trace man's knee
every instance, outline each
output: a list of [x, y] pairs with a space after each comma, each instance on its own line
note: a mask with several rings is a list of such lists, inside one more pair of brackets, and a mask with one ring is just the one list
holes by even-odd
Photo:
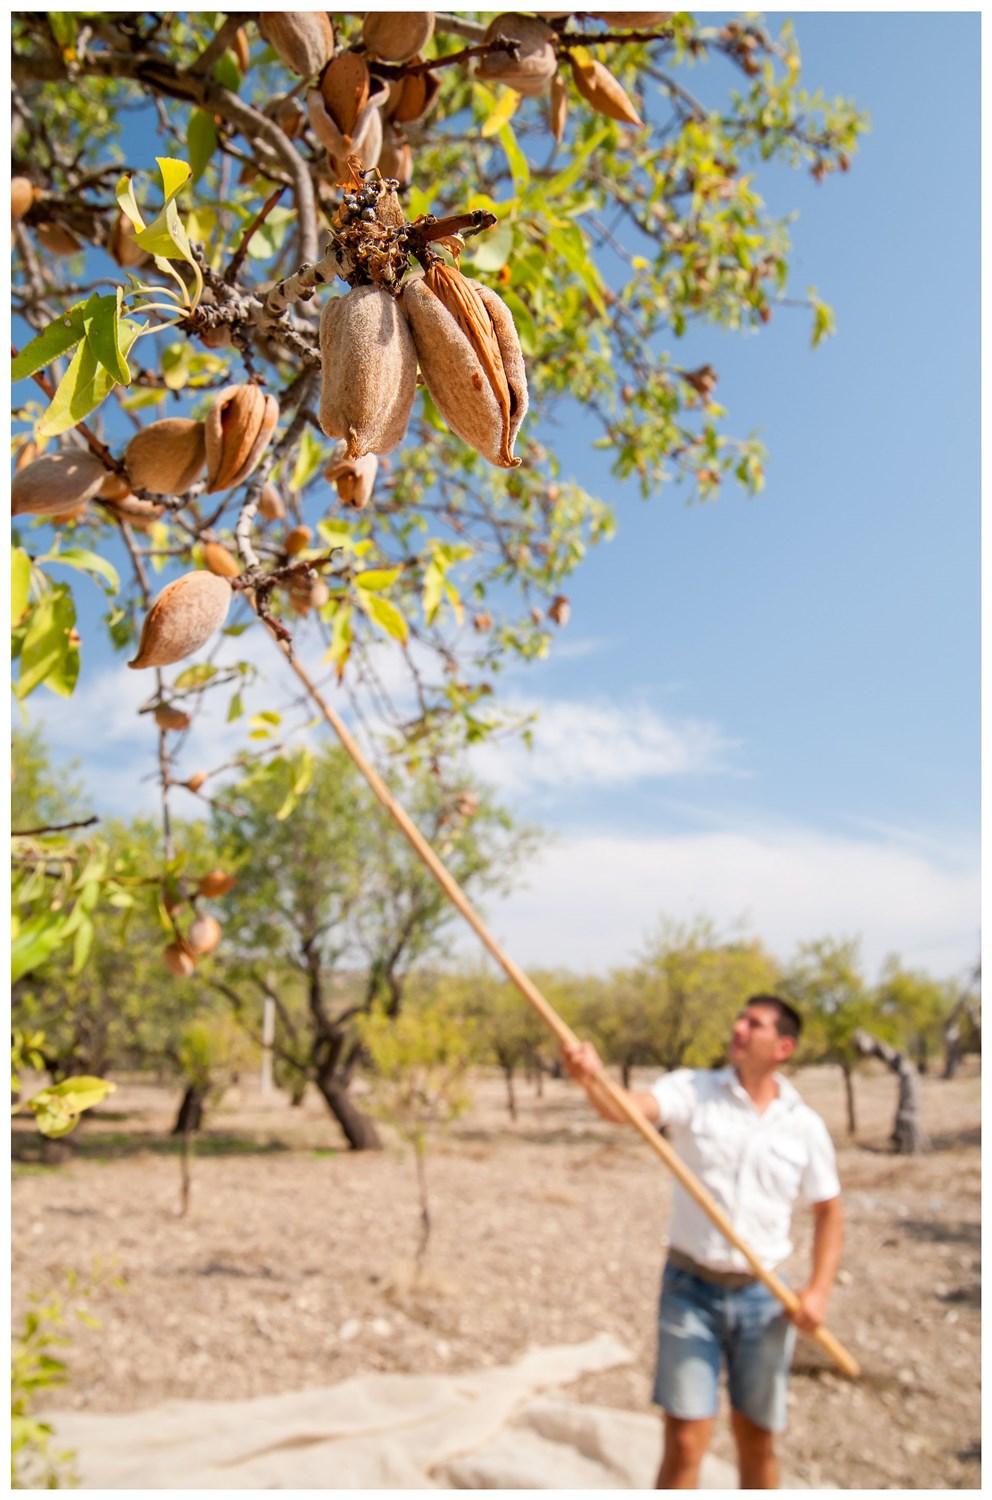
[[665, 1455], [667, 1459], [673, 1459], [680, 1464], [691, 1465], [698, 1464], [707, 1451], [714, 1421], [710, 1418], [698, 1419], [681, 1419], [665, 1414]]
[[739, 1449], [761, 1456], [769, 1456], [774, 1453], [775, 1439], [774, 1432], [753, 1422], [741, 1412], [735, 1409], [732, 1412], [732, 1424], [735, 1438]]

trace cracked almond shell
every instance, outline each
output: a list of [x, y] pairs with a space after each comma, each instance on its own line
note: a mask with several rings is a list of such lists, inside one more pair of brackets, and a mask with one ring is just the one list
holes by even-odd
[[232, 593], [229, 581], [204, 570], [187, 573], [167, 585], [154, 600], [144, 621], [137, 656], [127, 664], [134, 669], [167, 666], [184, 659], [196, 652], [223, 626], [230, 608]]
[[75, 449], [41, 455], [15, 473], [11, 485], [12, 514], [63, 516], [77, 510], [98, 492], [108, 473], [102, 462], [87, 450]]
[[[449, 428], [494, 465], [511, 469], [521, 462], [512, 454], [513, 444], [528, 405], [526, 375], [520, 343], [508, 308], [491, 289], [444, 266], [435, 266], [425, 277], [408, 282], [402, 294], [421, 370], [434, 402]], [[433, 283], [455, 289], [455, 293], [466, 311], [456, 316], [432, 288]]]
[[182, 495], [198, 479], [206, 461], [206, 435], [204, 423], [187, 418], [166, 418], [150, 424], [134, 435], [125, 450], [124, 461], [133, 487], [162, 495]]
[[266, 394], [256, 385], [228, 386], [220, 392], [205, 422], [205, 434], [207, 473], [207, 492], [212, 493], [239, 485], [253, 472], [272, 436], [279, 418], [279, 406], [274, 397]]
[[416, 390], [417, 357], [411, 332], [396, 297], [381, 287], [358, 287], [325, 303], [320, 324], [322, 379], [319, 419], [324, 434], [347, 441], [347, 458], [356, 459], [366, 454], [386, 454], [395, 448], [405, 436]]

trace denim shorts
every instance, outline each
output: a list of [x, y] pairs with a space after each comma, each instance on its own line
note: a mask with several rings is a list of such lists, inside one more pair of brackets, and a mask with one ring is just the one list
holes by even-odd
[[730, 1290], [668, 1263], [664, 1271], [659, 1312], [659, 1336], [654, 1401], [673, 1417], [692, 1421], [717, 1415], [720, 1368], [726, 1356], [730, 1405], [760, 1428], [777, 1433], [786, 1427], [788, 1375], [796, 1332], [779, 1300], [758, 1281], [744, 1288]]

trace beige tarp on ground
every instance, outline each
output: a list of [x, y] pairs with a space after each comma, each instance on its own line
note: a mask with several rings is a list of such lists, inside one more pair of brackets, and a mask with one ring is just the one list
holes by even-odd
[[[557, 1389], [583, 1374], [629, 1362], [632, 1356], [611, 1336], [601, 1335], [583, 1344], [531, 1350], [513, 1366], [447, 1376], [377, 1374], [349, 1379], [337, 1385], [234, 1402], [171, 1401], [143, 1411], [115, 1414], [60, 1412], [47, 1414], [61, 1444], [74, 1449], [83, 1489], [179, 1489], [652, 1488], [661, 1447], [658, 1416], [577, 1404]], [[736, 1477], [728, 1465], [710, 1456], [702, 1477], [705, 1488], [736, 1488]]]

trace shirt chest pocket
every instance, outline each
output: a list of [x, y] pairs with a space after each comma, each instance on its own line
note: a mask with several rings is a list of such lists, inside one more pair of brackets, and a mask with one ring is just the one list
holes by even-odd
[[775, 1137], [761, 1143], [756, 1162], [758, 1179], [761, 1186], [769, 1195], [783, 1200], [790, 1205], [799, 1197], [802, 1178], [808, 1163], [808, 1153], [804, 1141], [791, 1137]]

